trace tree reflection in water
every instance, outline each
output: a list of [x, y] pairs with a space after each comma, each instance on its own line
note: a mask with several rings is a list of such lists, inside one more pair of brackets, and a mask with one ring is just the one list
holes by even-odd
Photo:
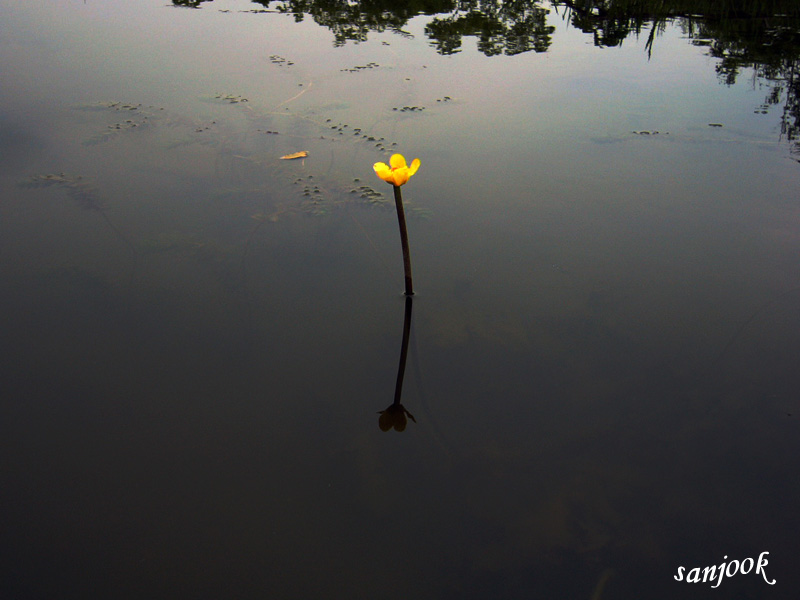
[[596, 46], [620, 46], [629, 35], [639, 36], [647, 32], [647, 52], [652, 55], [656, 39], [668, 22], [678, 24], [693, 45], [707, 47], [709, 55], [717, 60], [715, 67], [721, 83], [732, 86], [744, 70], [749, 70], [769, 88], [764, 104], [755, 110], [763, 111], [772, 106], [782, 106], [781, 136], [791, 142], [795, 160], [800, 161], [800, 86], [797, 75], [800, 62], [800, 4], [791, 0], [555, 0], [552, 5], [575, 27], [586, 33], [591, 33]]
[[[647, 35], [646, 50], [651, 55], [656, 49], [657, 39], [669, 22], [681, 27], [692, 44], [708, 48], [709, 55], [717, 59], [716, 70], [722, 83], [731, 86], [744, 70], [750, 70], [769, 88], [764, 104], [756, 109], [757, 113], [778, 105], [781, 109], [781, 136], [792, 143], [792, 154], [800, 162], [800, 85], [797, 74], [800, 61], [800, 4], [794, 0], [555, 0], [548, 2], [525, 0], [447, 0], [407, 1], [373, 0], [362, 2], [343, 0], [253, 0], [254, 12], [277, 12], [292, 15], [296, 22], [309, 18], [334, 34], [334, 46], [367, 41], [369, 33], [391, 32], [407, 36], [405, 28], [412, 17], [423, 15], [431, 17], [424, 29], [432, 46], [442, 55], [460, 52], [464, 37], [476, 37], [478, 50], [487, 56], [518, 54], [531, 51], [546, 52], [550, 46], [555, 28], [546, 23], [551, 12], [592, 37], [595, 45], [601, 47], [620, 46], [629, 37]], [[173, 6], [196, 8], [213, 0], [173, 0]]]

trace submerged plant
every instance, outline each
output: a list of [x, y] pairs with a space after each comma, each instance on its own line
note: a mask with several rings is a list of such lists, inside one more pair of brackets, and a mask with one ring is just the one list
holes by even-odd
[[389, 165], [382, 162], [375, 163], [373, 167], [378, 177], [393, 186], [394, 196], [400, 231], [401, 242], [404, 264], [405, 286], [405, 294], [409, 296], [414, 294], [413, 289], [409, 247], [405, 216], [400, 186], [404, 185], [417, 171], [421, 163], [418, 158], [414, 159], [409, 167], [404, 156], [400, 154], [395, 154], [391, 156]]

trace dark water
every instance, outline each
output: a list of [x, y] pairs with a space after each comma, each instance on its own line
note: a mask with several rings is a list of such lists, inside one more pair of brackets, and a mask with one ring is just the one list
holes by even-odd
[[[579, 3], [437, 6], [354, 6], [301, 3], [281, 5], [242, 1], [178, 2], [71, 1], [44, 4], [0, 1], [0, 411], [0, 598], [795, 598], [800, 584], [798, 528], [800, 221], [796, 135], [798, 30], [791, 3]], [[407, 310], [392, 190], [371, 169], [397, 150], [423, 164], [404, 188], [415, 283], [401, 402], [382, 422], [406, 430], [382, 432], [378, 414], [393, 405]], [[677, 582], [676, 573], [763, 554], [770, 564], [719, 584]], [[303, 149], [309, 157], [291, 161], [278, 158]]]

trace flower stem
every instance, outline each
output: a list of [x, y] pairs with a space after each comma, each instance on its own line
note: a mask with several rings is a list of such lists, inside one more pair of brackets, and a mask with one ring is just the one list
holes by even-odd
[[406, 223], [400, 186], [393, 185], [395, 201], [400, 231], [401, 243], [404, 264], [405, 284], [405, 293], [408, 297], [414, 294], [413, 289], [409, 246]]

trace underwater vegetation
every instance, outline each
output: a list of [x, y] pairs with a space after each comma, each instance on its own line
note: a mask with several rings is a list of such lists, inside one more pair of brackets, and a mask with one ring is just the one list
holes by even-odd
[[56, 173], [33, 175], [18, 185], [23, 188], [29, 189], [48, 188], [56, 187], [65, 190], [67, 195], [79, 208], [90, 211], [103, 212], [103, 206], [98, 193], [94, 186], [89, 183], [80, 175], [72, 175], [63, 172]]
[[[388, 157], [398, 149], [399, 143], [375, 132], [375, 125], [335, 119], [334, 113], [349, 106], [345, 103], [305, 103], [302, 109], [293, 109], [299, 97], [312, 98], [316, 91], [313, 81], [302, 81], [296, 94], [277, 103], [258, 102], [242, 91], [220, 91], [189, 99], [182, 106], [200, 102], [194, 110], [125, 100], [99, 100], [72, 107], [91, 116], [79, 122], [78, 140], [89, 155], [117, 151], [112, 145], [128, 140], [119, 152], [136, 152], [144, 177], [151, 165], [173, 177], [186, 178], [187, 191], [198, 187], [197, 176], [208, 178], [202, 192], [234, 219], [241, 229], [238, 239], [212, 240], [214, 229], [201, 227], [187, 231], [178, 218], [149, 233], [130, 234], [137, 229], [119, 226], [96, 184], [81, 176], [59, 171], [57, 164], [53, 172], [31, 175], [18, 185], [30, 190], [58, 189], [80, 209], [98, 214], [117, 237], [137, 255], [143, 257], [169, 253], [186, 257], [217, 252], [229, 254], [237, 248], [245, 257], [254, 238], [276, 223], [305, 217], [322, 218], [341, 210], [392, 210], [392, 199], [384, 192], [362, 181], [358, 170], [342, 168], [340, 157], [355, 164], [356, 152]], [[267, 56], [270, 69], [295, 69], [296, 61], [277, 54]], [[421, 113], [423, 106], [386, 109], [386, 120], [399, 123], [400, 113]], [[342, 70], [340, 77], [356, 77], [358, 73], [381, 68], [376, 61]], [[429, 208], [405, 202], [409, 218], [428, 218], [433, 215]], [[187, 162], [186, 155], [210, 162], [207, 169]], [[431, 99], [437, 106], [454, 102], [451, 96]]]

